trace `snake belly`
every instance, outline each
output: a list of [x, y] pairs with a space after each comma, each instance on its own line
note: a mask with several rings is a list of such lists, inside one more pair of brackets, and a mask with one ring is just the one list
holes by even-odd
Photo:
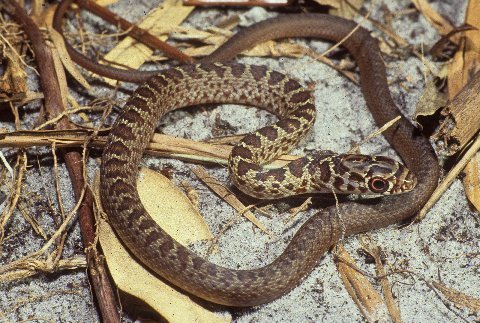
[[[312, 270], [322, 255], [341, 237], [386, 226], [410, 217], [423, 206], [436, 186], [438, 178], [438, 162], [428, 139], [417, 134], [410, 122], [400, 114], [391, 97], [387, 82], [384, 66], [377, 43], [364, 28], [359, 28], [350, 36], [346, 37], [356, 25], [350, 21], [321, 14], [302, 14], [270, 19], [241, 31], [204, 61], [212, 62], [229, 60], [240, 52], [266, 40], [289, 37], [309, 37], [335, 41], [345, 39], [342, 45], [354, 56], [360, 71], [361, 88], [368, 107], [378, 125], [382, 125], [400, 115], [401, 119], [383, 133], [411, 171], [417, 175], [417, 183], [413, 192], [376, 199], [376, 203], [362, 204], [348, 202], [321, 211], [305, 222], [298, 230], [282, 254], [271, 263], [263, 267], [249, 270], [234, 270], [215, 265], [196, 255], [175, 241], [152, 220], [141, 203], [135, 186], [140, 159], [159, 119], [167, 112], [179, 107], [207, 103], [236, 103], [258, 106], [280, 116], [288, 103], [296, 103], [295, 109], [309, 109], [311, 102], [304, 97], [296, 102], [285, 90], [285, 78], [275, 86], [269, 71], [235, 64], [207, 64], [184, 66], [167, 70], [150, 79], [136, 90], [112, 129], [102, 158], [101, 175], [101, 198], [110, 222], [121, 239], [134, 254], [152, 270], [168, 281], [194, 295], [215, 303], [231, 306], [251, 306], [268, 302], [290, 291]], [[341, 224], [337, 214], [341, 214]]]

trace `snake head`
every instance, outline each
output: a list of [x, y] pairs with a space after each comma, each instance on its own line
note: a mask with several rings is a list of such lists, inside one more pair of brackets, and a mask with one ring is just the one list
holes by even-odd
[[358, 189], [363, 194], [379, 194], [384, 195], [399, 194], [409, 192], [416, 186], [417, 180], [416, 176], [407, 168], [402, 164], [391, 158], [382, 156], [354, 155], [344, 155], [340, 157], [340, 166], [347, 170], [348, 180], [349, 184]]
[[325, 191], [325, 187], [338, 194], [357, 194], [380, 195], [388, 195], [405, 193], [410, 191], [416, 186], [417, 180], [416, 176], [406, 167], [393, 159], [382, 156], [372, 156], [356, 154], [346, 154], [342, 155], [332, 155], [327, 158], [321, 158], [317, 164], [316, 170], [312, 178], [324, 188], [318, 191]]

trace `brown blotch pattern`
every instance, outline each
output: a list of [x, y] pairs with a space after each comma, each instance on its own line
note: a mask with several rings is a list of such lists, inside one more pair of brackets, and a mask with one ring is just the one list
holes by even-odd
[[288, 168], [291, 174], [296, 177], [299, 178], [302, 176], [303, 172], [303, 170], [307, 162], [308, 161], [303, 158], [302, 159], [298, 159], [292, 162], [288, 165]]
[[115, 187], [109, 187], [109, 191], [108, 192], [109, 194], [113, 194], [116, 191], [120, 193], [127, 193], [132, 189], [132, 185], [122, 180], [117, 180], [115, 184], [116, 184]]
[[397, 164], [396, 161], [395, 161], [388, 157], [382, 156], [375, 156], [375, 158], [374, 160], [383, 162], [388, 164], [394, 166]]
[[108, 146], [108, 150], [109, 150], [111, 155], [121, 156], [121, 154], [125, 152], [125, 149], [128, 149], [124, 143], [120, 140], [115, 140], [117, 141], [110, 142]]
[[232, 150], [231, 154], [235, 156], [242, 156], [242, 158], [251, 160], [252, 158], [253, 160], [253, 154], [251, 150], [242, 146], [235, 146]]
[[310, 92], [306, 91], [302, 91], [292, 95], [290, 101], [295, 103], [299, 103], [304, 102], [310, 99], [311, 97], [311, 96]]
[[134, 223], [139, 221], [140, 217], [141, 219], [144, 212], [142, 208], [134, 208], [129, 214], [127, 222], [128, 227], [133, 227]]
[[224, 75], [226, 70], [224, 66], [219, 65], [212, 63], [203, 63], [199, 65], [200, 68], [207, 72], [214, 72], [216, 73], [218, 77], [223, 78]]
[[330, 164], [329, 161], [325, 161], [321, 163], [320, 164], [319, 168], [320, 172], [320, 178], [322, 182], [326, 183], [330, 180], [331, 174], [331, 172], [329, 164]]
[[298, 120], [294, 119], [283, 119], [276, 123], [277, 126], [281, 128], [285, 131], [289, 133], [294, 131], [299, 128], [301, 123]]
[[258, 133], [264, 136], [271, 141], [273, 141], [277, 139], [278, 135], [278, 133], [276, 129], [272, 127], [264, 127], [258, 131]]
[[236, 65], [232, 65], [231, 70], [232, 75], [235, 77], [241, 77], [244, 73], [246, 69], [246, 66], [242, 64], [234, 64]]
[[183, 73], [179, 70], [176, 68], [171, 68], [173, 69], [168, 69], [161, 74], [165, 76], [165, 77], [175, 81], [178, 80], [183, 77]]
[[[292, 112], [292, 116], [305, 119], [306, 123], [307, 124], [308, 124], [315, 119], [314, 113], [315, 115], [315, 109], [313, 105], [314, 104], [308, 103], [304, 105], [304, 107], [297, 109], [293, 114]], [[311, 105], [312, 107], [309, 106]]]
[[152, 91], [150, 87], [146, 86], [139, 86], [135, 92], [137, 96], [138, 95], [141, 97], [149, 99], [155, 97], [155, 92]]
[[333, 165], [333, 169], [335, 173], [341, 175], [339, 176], [343, 176], [346, 172], [346, 171], [343, 165], [342, 166], [342, 161], [338, 158], [334, 158], [332, 159]]
[[152, 225], [152, 221], [148, 219], [142, 218], [138, 226], [139, 230], [143, 231], [147, 231]]
[[255, 134], [252, 134], [245, 136], [242, 141], [249, 146], [253, 147], [254, 148], [260, 148], [261, 146], [261, 142], [260, 138], [256, 135]]
[[279, 83], [285, 79], [287, 77], [283, 74], [275, 71], [271, 71], [270, 73], [270, 77], [268, 79], [268, 84], [271, 85], [275, 85]]
[[238, 165], [237, 170], [238, 175], [243, 177], [244, 176], [246, 175], [248, 171], [252, 169], [255, 170], [259, 169], [259, 166], [255, 164], [241, 160], [240, 160], [237, 165]]
[[340, 189], [343, 184], [345, 183], [343, 179], [339, 177], [335, 177], [333, 184], [334, 187], [338, 189]]
[[154, 88], [158, 89], [163, 87], [168, 86], [169, 83], [161, 76], [160, 75], [156, 75], [152, 77], [147, 81], [147, 83], [148, 85]]
[[296, 81], [292, 79], [291, 79], [287, 81], [284, 86], [284, 91], [287, 93], [297, 90], [301, 88], [301, 85]]
[[131, 123], [144, 122], [144, 118], [142, 116], [137, 110], [133, 109], [129, 109], [128, 112], [124, 113], [122, 117], [122, 119], [123, 119]]
[[356, 182], [363, 183], [365, 180], [363, 176], [355, 172], [350, 172], [349, 175], [349, 180], [352, 181]]
[[264, 78], [267, 74], [267, 70], [266, 66], [252, 66], [252, 69], [251, 67], [250, 72], [255, 80], [258, 81]]
[[173, 242], [169, 239], [165, 239], [161, 245], [160, 244], [159, 250], [161, 253], [163, 257], [167, 257], [170, 252], [170, 251], [173, 247]]

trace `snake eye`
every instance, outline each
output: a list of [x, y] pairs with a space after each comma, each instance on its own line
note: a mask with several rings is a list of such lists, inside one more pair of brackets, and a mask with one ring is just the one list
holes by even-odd
[[373, 177], [369, 182], [368, 185], [371, 191], [375, 193], [382, 193], [386, 192], [389, 186], [387, 181], [382, 178], [377, 177]]

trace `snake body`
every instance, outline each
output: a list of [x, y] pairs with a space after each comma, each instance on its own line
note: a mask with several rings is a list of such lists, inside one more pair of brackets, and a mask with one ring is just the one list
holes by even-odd
[[[277, 124], [248, 136], [233, 151], [229, 163], [230, 169], [239, 174], [238, 185], [254, 177], [254, 183], [247, 184], [248, 192], [269, 191], [275, 198], [279, 189], [272, 184], [286, 183], [286, 175], [296, 175], [297, 167], [266, 173], [259, 168], [259, 163], [291, 148], [310, 127], [314, 116], [311, 95], [294, 81], [268, 69], [237, 64], [215, 64], [210, 62], [230, 60], [238, 53], [262, 41], [287, 37], [311, 37], [334, 41], [341, 41], [356, 27], [353, 22], [335, 17], [317, 14], [303, 14], [272, 19], [246, 29], [236, 35], [199, 65], [186, 65], [164, 71], [139, 87], [128, 101], [112, 129], [102, 158], [101, 175], [101, 198], [110, 223], [127, 247], [148, 267], [170, 282], [194, 295], [212, 302], [232, 306], [251, 306], [267, 302], [279, 297], [295, 287], [313, 268], [323, 254], [341, 237], [386, 226], [410, 217], [423, 206], [437, 184], [438, 170], [436, 157], [427, 139], [415, 133], [415, 128], [402, 116], [392, 100], [387, 83], [384, 65], [376, 42], [365, 29], [359, 28], [341, 44], [355, 57], [360, 70], [361, 88], [368, 106], [377, 124], [382, 125], [400, 115], [401, 119], [383, 133], [416, 177], [402, 166], [382, 157], [331, 155], [309, 156], [297, 163], [302, 167], [317, 157], [318, 165], [337, 165], [338, 169], [323, 170], [338, 173], [346, 164], [350, 170], [358, 163], [369, 162], [366, 177], [387, 179], [387, 187], [369, 181], [365, 184], [386, 193], [414, 190], [406, 193], [377, 199], [367, 204], [350, 202], [326, 209], [307, 220], [296, 233], [282, 254], [269, 265], [251, 270], [234, 270], [215, 265], [194, 254], [174, 240], [152, 220], [141, 203], [135, 186], [141, 156], [161, 116], [175, 108], [206, 103], [235, 103], [258, 106], [278, 115], [281, 119]], [[348, 184], [328, 180], [314, 190], [361, 191], [360, 186], [351, 188]], [[279, 139], [285, 143], [271, 145], [267, 151], [259, 152], [262, 137], [270, 142]], [[266, 183], [270, 179], [270, 185], [258, 188], [256, 183]], [[281, 190], [291, 191], [296, 189], [283, 186]], [[341, 224], [337, 214], [343, 215]]]

